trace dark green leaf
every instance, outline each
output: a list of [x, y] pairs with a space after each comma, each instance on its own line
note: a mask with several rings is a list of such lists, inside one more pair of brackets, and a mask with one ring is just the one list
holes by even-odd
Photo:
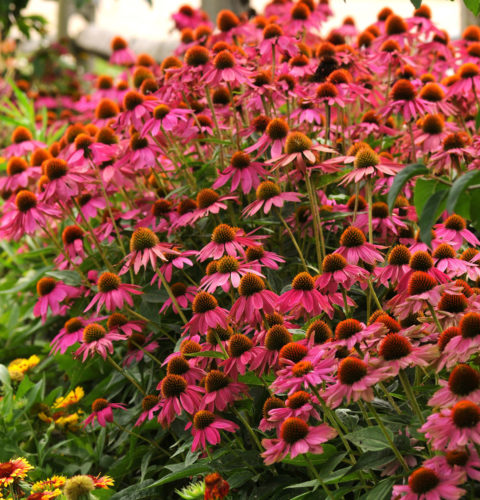
[[387, 201], [389, 206], [389, 210], [391, 211], [397, 198], [403, 187], [407, 182], [410, 179], [416, 176], [426, 174], [429, 172], [426, 166], [422, 164], [411, 164], [406, 167], [399, 172], [396, 176], [388, 194]]
[[187, 357], [207, 357], [214, 358], [225, 359], [225, 355], [221, 352], [215, 351], [203, 351], [201, 352], [189, 353], [185, 353], [184, 356]]
[[476, 16], [478, 16], [480, 12], [480, 0], [464, 0], [464, 3], [467, 8]]
[[387, 478], [379, 483], [371, 490], [369, 492], [366, 496], [362, 497], [362, 500], [386, 500], [391, 498], [391, 494], [392, 488], [395, 483], [395, 478]]
[[[379, 426], [377, 426], [360, 429], [348, 434], [345, 437], [354, 444], [359, 447], [364, 451], [375, 451], [382, 450], [389, 447], [389, 444]], [[388, 429], [388, 431], [393, 442], [393, 433]]]
[[183, 466], [181, 470], [168, 474], [159, 480], [150, 485], [149, 488], [156, 486], [164, 485], [177, 480], [206, 473], [211, 471], [211, 466], [204, 462], [202, 463], [197, 463], [189, 467], [184, 468]]
[[394, 457], [393, 451], [389, 448], [385, 448], [380, 450], [368, 451], [360, 455], [358, 459], [356, 464], [352, 468], [350, 472], [357, 470], [367, 469], [367, 470], [384, 465], [391, 461]]
[[425, 204], [419, 220], [420, 232], [420, 239], [429, 246], [431, 242], [431, 230], [433, 225], [438, 217], [441, 210], [442, 202], [444, 202], [447, 196], [447, 191], [442, 190], [434, 193], [427, 201]]
[[480, 181], [480, 172], [477, 170], [472, 170], [463, 175], [456, 180], [453, 184], [449, 191], [448, 197], [446, 203], [446, 210], [450, 213], [454, 213], [458, 202], [460, 197], [468, 186], [476, 182]]
[[422, 0], [410, 0], [412, 4], [413, 4], [416, 9], [417, 9], [421, 6], [422, 2]]

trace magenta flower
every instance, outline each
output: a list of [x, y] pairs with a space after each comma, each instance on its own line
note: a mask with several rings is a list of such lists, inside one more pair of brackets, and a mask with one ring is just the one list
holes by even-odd
[[334, 438], [337, 434], [335, 430], [326, 424], [320, 424], [313, 427], [308, 425], [304, 420], [294, 417], [290, 417], [284, 421], [280, 428], [276, 439], [263, 439], [262, 444], [266, 451], [261, 454], [266, 465], [270, 465], [276, 462], [280, 461], [288, 455], [292, 459], [301, 454], [309, 453], [318, 454], [323, 453], [323, 449], [322, 444]]
[[120, 403], [110, 403], [108, 400], [101, 398], [95, 400], [92, 404], [92, 412], [87, 418], [84, 422], [84, 427], [91, 423], [93, 427], [96, 419], [102, 427], [106, 427], [106, 422], [113, 422], [113, 414], [112, 409], [117, 408], [124, 410], [126, 410], [125, 405]]
[[464, 475], [464, 481], [466, 480], [465, 476], [476, 481], [480, 481], [480, 458], [474, 446], [469, 446], [467, 447], [449, 451], [444, 454], [446, 455], [438, 455], [425, 461], [423, 466], [429, 467], [439, 472], [444, 477], [450, 477], [451, 473], [456, 474], [460, 472]]
[[99, 312], [104, 304], [108, 312], [117, 309], [122, 309], [125, 303], [133, 307], [133, 299], [130, 294], [138, 295], [143, 293], [138, 285], [124, 284], [118, 275], [110, 272], [104, 272], [98, 279], [97, 284], [98, 288], [98, 292], [93, 298], [87, 307], [84, 312], [88, 311], [90, 309], [96, 304], [96, 311]]
[[97, 323], [91, 323], [84, 328], [82, 336], [82, 344], [73, 356], [78, 357], [83, 353], [82, 362], [85, 362], [88, 356], [93, 356], [96, 352], [104, 359], [106, 359], [108, 354], [113, 354], [113, 345], [112, 341], [117, 340], [124, 340], [126, 336], [115, 331], [107, 332], [104, 327]]
[[138, 333], [132, 333], [127, 340], [127, 348], [128, 350], [122, 364], [128, 367], [134, 362], [139, 363], [145, 356], [145, 352], [153, 352], [157, 350], [159, 346], [158, 342], [154, 340], [152, 341], [153, 334], [151, 333], [146, 336], [142, 334]]
[[189, 322], [185, 326], [184, 334], [188, 332], [190, 335], [194, 335], [198, 333], [203, 334], [207, 333], [208, 328], [214, 328], [218, 326], [226, 328], [228, 324], [227, 317], [229, 312], [218, 306], [218, 303], [215, 297], [208, 292], [200, 291], [196, 295], [192, 305], [193, 315]]
[[112, 53], [109, 60], [111, 64], [114, 64], [124, 66], [130, 66], [135, 64], [136, 57], [132, 50], [129, 48], [127, 43], [122, 37], [116, 36], [111, 41], [111, 45]]
[[[197, 289], [196, 287], [192, 286], [188, 286], [182, 282], [177, 282], [172, 284], [170, 288], [180, 307], [185, 309], [189, 307], [189, 303], [193, 303]], [[171, 306], [174, 313], [178, 314], [177, 309], [170, 296], [163, 304], [159, 312], [160, 315], [165, 311]]]
[[80, 187], [91, 181], [88, 171], [88, 165], [77, 166], [69, 165], [65, 160], [58, 158], [52, 158], [45, 161], [44, 168], [45, 174], [48, 179], [43, 192], [42, 197], [43, 201], [54, 199], [64, 202], [68, 201], [73, 197], [78, 195], [80, 191]]
[[238, 151], [232, 155], [230, 165], [221, 172], [212, 187], [216, 189], [224, 185], [231, 180], [231, 187], [230, 192], [236, 191], [240, 184], [244, 194], [248, 194], [253, 188], [256, 189], [260, 183], [259, 177], [264, 177], [267, 175], [267, 171], [263, 168], [261, 163], [257, 162], [252, 162], [250, 157], [246, 152]]
[[220, 431], [236, 432], [239, 427], [234, 423], [228, 420], [222, 418], [207, 410], [199, 410], [193, 417], [193, 422], [189, 422], [185, 427], [185, 430], [192, 428], [193, 441], [191, 450], [194, 452], [200, 447], [204, 450], [206, 449], [208, 443], [214, 446], [220, 443], [221, 440]]
[[248, 386], [242, 383], [232, 381], [232, 379], [222, 372], [216, 369], [209, 371], [205, 379], [205, 394], [202, 400], [201, 408], [213, 411], [217, 410], [222, 411], [226, 409], [231, 403], [241, 398], [244, 393], [248, 392]]
[[337, 253], [341, 255], [351, 264], [357, 264], [361, 260], [369, 264], [374, 264], [377, 262], [382, 262], [384, 259], [382, 254], [377, 250], [380, 246], [368, 243], [363, 232], [356, 227], [350, 226], [342, 233], [340, 240], [340, 247], [333, 253]]
[[20, 189], [26, 189], [31, 179], [35, 180], [39, 178], [41, 174], [41, 168], [37, 167], [29, 166], [26, 160], [20, 157], [13, 156], [8, 160], [6, 170], [7, 176], [0, 178], [0, 191], [3, 193], [12, 192], [16, 192]]
[[0, 226], [0, 235], [9, 239], [18, 240], [26, 234], [31, 236], [39, 228], [45, 227], [47, 222], [47, 216], [54, 217], [58, 217], [62, 214], [58, 209], [43, 202], [38, 200], [35, 194], [27, 190], [21, 190], [16, 195], [14, 205], [10, 202], [5, 204]]
[[253, 325], [262, 323], [262, 314], [270, 314], [274, 312], [278, 297], [275, 293], [265, 289], [265, 283], [257, 274], [250, 272], [242, 276], [238, 289], [240, 296], [233, 305], [230, 311], [231, 316], [238, 324], [247, 323]]
[[11, 144], [2, 150], [5, 157], [10, 158], [15, 156], [20, 157], [26, 156], [39, 148], [44, 148], [47, 146], [40, 141], [34, 140], [31, 131], [25, 127], [19, 125], [13, 132], [11, 136]]
[[42, 323], [45, 323], [48, 309], [49, 307], [53, 315], [64, 314], [67, 309], [67, 305], [59, 305], [64, 299], [77, 297], [81, 292], [76, 288], [65, 284], [50, 277], [42, 277], [37, 283], [36, 289], [39, 297], [33, 309], [34, 317], [42, 317]]
[[[171, 281], [173, 272], [174, 269], [178, 269], [183, 270], [185, 266], [192, 266], [193, 264], [192, 260], [189, 257], [197, 254], [198, 252], [194, 250], [190, 250], [182, 251], [174, 247], [174, 253], [167, 251], [165, 254], [167, 258], [167, 262], [162, 264], [159, 269], [164, 276], [168, 283]], [[155, 274], [150, 284], [152, 284], [159, 278], [158, 273]], [[161, 280], [159, 280], [158, 283], [159, 288], [161, 288]]]
[[322, 266], [322, 274], [315, 279], [315, 286], [321, 290], [330, 293], [335, 293], [340, 285], [344, 290], [349, 290], [354, 283], [358, 283], [363, 289], [367, 286], [366, 280], [368, 279], [369, 275], [368, 271], [356, 265], [348, 264], [345, 258], [339, 254], [329, 254], [324, 258]]
[[452, 214], [442, 223], [434, 226], [437, 238], [443, 242], [451, 245], [457, 250], [463, 245], [464, 240], [472, 246], [480, 246], [480, 242], [474, 234], [466, 228], [466, 221], [460, 216], [456, 214]]
[[157, 390], [161, 390], [161, 399], [159, 403], [160, 408], [160, 412], [158, 416], [158, 421], [163, 425], [170, 425], [177, 416], [181, 415], [183, 410], [192, 415], [199, 409], [204, 389], [195, 385], [189, 385], [184, 377], [172, 374], [168, 374], [157, 386]]
[[161, 243], [155, 233], [148, 228], [140, 227], [133, 232], [130, 242], [130, 252], [127, 257], [126, 261], [120, 272], [121, 275], [127, 272], [132, 264], [136, 275], [142, 266], [146, 268], [149, 262], [153, 269], [157, 269], [157, 258], [167, 262], [166, 253], [179, 253], [172, 249], [170, 244]]
[[81, 342], [85, 326], [91, 322], [96, 321], [102, 318], [97, 318], [86, 320], [80, 317], [75, 317], [66, 321], [63, 327], [57, 335], [53, 339], [50, 344], [52, 348], [51, 353], [56, 354], [59, 352], [64, 355], [68, 348], [78, 342]]
[[480, 404], [480, 373], [475, 369], [466, 364], [462, 363], [455, 366], [450, 375], [448, 381], [444, 380], [439, 380], [440, 389], [435, 392], [428, 402], [428, 405], [433, 407], [448, 408], [454, 405], [460, 401], [466, 399], [476, 404]]
[[187, 109], [176, 108], [172, 109], [166, 104], [160, 103], [153, 110], [153, 114], [152, 118], [148, 119], [143, 127], [141, 135], [143, 137], [149, 134], [154, 137], [159, 135], [162, 129], [167, 132], [171, 132], [172, 131], [183, 122], [187, 122], [187, 116], [191, 114], [191, 111]]
[[215, 264], [216, 272], [209, 274], [202, 278], [200, 287], [210, 293], [214, 293], [217, 287], [221, 287], [223, 291], [227, 293], [230, 289], [231, 285], [235, 288], [238, 288], [242, 277], [248, 273], [251, 273], [261, 277], [265, 277], [258, 271], [252, 269], [250, 264], [240, 262], [237, 258], [227, 255], [219, 259]]
[[427, 113], [431, 108], [431, 103], [418, 96], [412, 83], [408, 80], [404, 79], [399, 79], [393, 86], [391, 92], [391, 97], [392, 101], [383, 108], [381, 112], [382, 116], [388, 116], [392, 114], [402, 114], [403, 117], [407, 122], [419, 116]]
[[448, 474], [442, 474], [442, 470], [430, 467], [425, 465], [417, 469], [409, 476], [407, 485], [397, 485], [393, 487], [393, 492], [394, 498], [405, 500], [459, 500], [467, 492], [457, 486], [463, 482], [463, 475], [461, 471], [453, 471]]
[[302, 316], [306, 318], [322, 314], [324, 311], [329, 317], [333, 317], [333, 309], [326, 297], [319, 292], [315, 287], [315, 282], [308, 272], [301, 272], [292, 280], [292, 288], [281, 295], [276, 305], [281, 313], [290, 312], [296, 319]]
[[156, 395], [152, 394], [148, 394], [143, 398], [142, 403], [142, 412], [136, 422], [135, 427], [142, 425], [146, 420], [150, 421], [155, 417], [155, 413], [158, 411], [160, 398]]
[[242, 211], [242, 215], [249, 217], [254, 215], [263, 208], [263, 213], [268, 214], [273, 206], [279, 208], [283, 207], [283, 206], [286, 201], [295, 202], [299, 202], [303, 196], [299, 193], [289, 192], [284, 192], [282, 193], [279, 186], [273, 182], [269, 181], [264, 181], [257, 186], [256, 195], [257, 200], [250, 204]]

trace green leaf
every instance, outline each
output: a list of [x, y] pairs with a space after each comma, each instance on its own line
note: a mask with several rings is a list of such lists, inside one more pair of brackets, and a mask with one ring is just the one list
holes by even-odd
[[477, 170], [472, 170], [461, 176], [457, 178], [450, 189], [446, 203], [446, 210], [450, 213], [454, 213], [458, 202], [460, 197], [468, 186], [480, 180], [480, 172]]
[[205, 357], [214, 358], [225, 359], [225, 355], [221, 352], [215, 351], [200, 351], [202, 352], [189, 353], [185, 353], [184, 356], [187, 357]]
[[[361, 429], [348, 434], [344, 437], [357, 446], [358, 446], [364, 451], [376, 451], [385, 449], [390, 447], [390, 446], [379, 426], [374, 426]], [[387, 430], [393, 442], [393, 434], [388, 428]]]
[[373, 468], [380, 467], [386, 464], [391, 461], [395, 458], [393, 451], [389, 448], [385, 448], [380, 450], [368, 451], [360, 455], [356, 464], [352, 468], [350, 472], [357, 470], [369, 470]]
[[50, 276], [58, 280], [63, 281], [67, 285], [73, 286], [77, 286], [81, 285], [81, 278], [77, 271], [64, 270], [62, 271], [49, 271], [45, 273], [48, 276]]
[[391, 494], [392, 488], [395, 483], [395, 478], [388, 478], [380, 482], [361, 499], [364, 500], [386, 500], [391, 498]]
[[426, 174], [429, 172], [426, 166], [422, 164], [411, 164], [403, 169], [396, 175], [387, 197], [387, 202], [389, 206], [389, 210], [391, 211], [398, 196], [402, 189], [409, 179], [416, 176]]
[[10, 387], [11, 383], [10, 379], [10, 375], [6, 366], [2, 364], [0, 364], [0, 382], [4, 385], [8, 387]]
[[420, 232], [420, 239], [429, 246], [431, 242], [431, 230], [434, 223], [442, 210], [442, 204], [447, 196], [447, 191], [444, 190], [436, 192], [428, 199], [423, 208], [423, 210], [419, 220]]
[[443, 190], [447, 190], [449, 188], [444, 184], [440, 183], [436, 180], [432, 179], [418, 178], [415, 184], [414, 191], [414, 203], [416, 210], [417, 214], [420, 215], [426, 202], [434, 192]]
[[203, 463], [198, 462], [195, 464], [185, 468], [182, 467], [182, 469], [178, 471], [168, 474], [148, 487], [149, 488], [156, 486], [164, 485], [177, 480], [206, 473], [212, 471], [211, 466], [204, 461]]
[[413, 4], [416, 9], [417, 9], [421, 6], [422, 2], [422, 0], [410, 0], [412, 4]]
[[476, 189], [471, 192], [470, 209], [470, 218], [474, 227], [478, 231], [480, 231], [480, 189]]
[[478, 16], [480, 12], [480, 0], [464, 0], [464, 3], [467, 8], [476, 16]]

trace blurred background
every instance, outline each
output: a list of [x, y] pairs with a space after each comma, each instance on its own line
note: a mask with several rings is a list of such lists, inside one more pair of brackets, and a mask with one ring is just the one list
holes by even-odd
[[[107, 29], [128, 38], [140, 37], [155, 40], [171, 39], [173, 24], [171, 20], [171, 14], [178, 10], [181, 5], [189, 4], [193, 7], [200, 7], [201, 0], [152, 0], [152, 6], [145, 0], [96, 0], [95, 24], [100, 28]], [[336, 26], [347, 16], [354, 16], [358, 26], [361, 30], [375, 21], [376, 14], [382, 7], [389, 6], [398, 14], [408, 16], [413, 12], [413, 7], [409, 0], [331, 0], [330, 3], [335, 15], [327, 24], [326, 28]], [[430, 0], [426, 2], [432, 9], [434, 21], [442, 28], [447, 29], [452, 37], [458, 36], [461, 32], [461, 13], [463, 2], [456, 0]], [[66, 3], [62, 0], [58, 1], [46, 0], [30, 0], [28, 7], [26, 12], [43, 15], [48, 21], [47, 30], [53, 35], [57, 31], [59, 7]], [[69, 18], [68, 25], [68, 32], [69, 36], [75, 36], [85, 28], [86, 21], [79, 15], [74, 15]], [[203, 8], [214, 10], [218, 4], [225, 8], [230, 8], [229, 1], [205, 0]], [[250, 6], [260, 12], [267, 3], [267, 0], [250, 0]]]

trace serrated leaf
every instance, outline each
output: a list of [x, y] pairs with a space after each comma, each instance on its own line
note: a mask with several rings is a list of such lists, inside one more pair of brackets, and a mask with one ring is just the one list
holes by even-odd
[[426, 166], [422, 164], [412, 164], [407, 166], [403, 169], [395, 176], [394, 180], [387, 197], [387, 201], [390, 211], [391, 211], [398, 196], [405, 184], [412, 178], [419, 175], [423, 175], [429, 173], [429, 172]]
[[432, 235], [431, 230], [441, 211], [441, 207], [447, 196], [447, 191], [443, 190], [434, 193], [426, 202], [419, 220], [420, 232], [420, 237], [423, 242], [430, 246]]
[[448, 197], [446, 203], [446, 210], [450, 213], [454, 213], [458, 202], [460, 197], [464, 192], [468, 186], [476, 182], [480, 182], [480, 172], [477, 170], [473, 170], [466, 173], [457, 179], [453, 184], [449, 191]]

